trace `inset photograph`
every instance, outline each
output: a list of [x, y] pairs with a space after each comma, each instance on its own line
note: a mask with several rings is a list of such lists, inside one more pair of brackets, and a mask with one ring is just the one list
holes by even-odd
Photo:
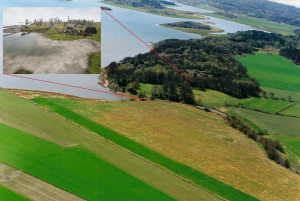
[[101, 7], [82, 7], [78, 8], [74, 7], [32, 7], [30, 8], [18, 7], [3, 8], [3, 74], [101, 74]]

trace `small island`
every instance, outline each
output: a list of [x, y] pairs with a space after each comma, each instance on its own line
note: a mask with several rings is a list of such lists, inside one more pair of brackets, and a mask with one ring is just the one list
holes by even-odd
[[190, 33], [197, 34], [202, 36], [205, 35], [205, 36], [211, 33], [219, 33], [224, 31], [221, 29], [216, 28], [202, 23], [190, 21], [181, 21], [179, 22], [169, 23], [161, 24], [161, 26], [174, 29], [185, 32]]

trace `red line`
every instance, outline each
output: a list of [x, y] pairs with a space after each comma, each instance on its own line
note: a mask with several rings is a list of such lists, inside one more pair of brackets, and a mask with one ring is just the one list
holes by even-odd
[[104, 9], [101, 6], [100, 8], [105, 12], [112, 18], [122, 26], [133, 35], [138, 39], [144, 44], [157, 54], [159, 56], [168, 63], [175, 69], [184, 76], [190, 81], [193, 83], [195, 83], [183, 73], [174, 66], [168, 61], [158, 53], [151, 47], [142, 40], [132, 32], [126, 27], [116, 19], [112, 16]]
[[82, 89], [94, 91], [104, 93], [115, 95], [127, 97], [132, 98], [144, 100], [146, 100], [146, 99], [134, 97], [133, 96], [129, 96], [120, 94], [112, 93], [113, 92], [108, 92], [97, 90], [81, 87], [70, 85], [59, 83], [43, 80], [36, 79], [32, 78], [26, 77], [10, 74], [5, 74], [4, 72], [4, 75], [6, 75], [22, 78], [38, 81], [54, 84], [65, 86], [72, 87], [80, 89]]

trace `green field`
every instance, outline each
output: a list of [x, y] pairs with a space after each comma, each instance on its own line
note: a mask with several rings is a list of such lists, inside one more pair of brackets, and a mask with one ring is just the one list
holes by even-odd
[[[240, 108], [232, 107], [226, 107], [226, 113], [231, 114], [229, 115], [234, 115], [242, 120], [247, 119], [248, 121], [249, 126], [256, 128], [262, 129], [267, 129], [269, 133], [273, 134], [277, 134], [289, 136], [300, 136], [300, 118], [296, 118], [283, 116], [267, 114], [244, 109]], [[252, 125], [257, 125], [255, 126]]]
[[78, 36], [80, 35], [74, 36], [74, 35], [58, 34], [52, 34], [48, 36], [50, 38], [54, 40], [74, 40], [83, 39], [83, 36]]
[[56, 29], [54, 28], [52, 28], [48, 30], [45, 32], [48, 34], [54, 34], [58, 33]]
[[80, 146], [66, 148], [34, 136], [0, 123], [0, 151], [1, 161], [34, 176], [65, 190], [88, 200], [122, 200], [125, 198], [133, 200], [173, 200], [172, 198], [157, 190], [100, 158], [93, 153]]
[[243, 104], [244, 107], [247, 107], [253, 109], [257, 109], [268, 112], [275, 113], [285, 108], [294, 104], [293, 102], [284, 101], [280, 100], [276, 100], [263, 98], [257, 98], [239, 99], [235, 98], [223, 93], [216, 91], [211, 90], [203, 91], [194, 90], [195, 98], [197, 101], [200, 97], [203, 106], [212, 108], [213, 107], [218, 107], [225, 106], [227, 102], [227, 104], [236, 105]]
[[236, 59], [240, 61], [243, 65], [247, 67], [249, 75], [259, 80], [261, 86], [266, 87], [279, 89], [284, 90], [295, 91], [300, 92], [300, 70], [299, 66], [295, 65], [290, 61], [280, 56], [275, 55], [261, 54], [254, 55], [246, 55], [246, 57], [241, 57], [235, 56]]
[[85, 73], [86, 74], [101, 74], [101, 53], [95, 53], [97, 54], [93, 54], [90, 58], [90, 63], [88, 64], [90, 64], [88, 68]]
[[[0, 90], [0, 111], [1, 121], [18, 129], [37, 136], [65, 147], [66, 150], [69, 147], [84, 147], [85, 150], [91, 151], [98, 156], [137, 178], [177, 199], [181, 200], [187, 198], [192, 200], [196, 197], [200, 197], [204, 200], [218, 200], [214, 195], [192, 185], [165, 171], [158, 168], [150, 163], [135, 156], [126, 151], [115, 146], [101, 138], [97, 137], [89, 132], [71, 124], [62, 118], [55, 115], [5, 90]], [[62, 108], [69, 115], [85, 125], [93, 127], [93, 131], [100, 133], [108, 138], [117, 138], [124, 143], [131, 143], [131, 140], [116, 133], [96, 123], [87, 120], [76, 114]], [[154, 152], [137, 143], [134, 143], [135, 148], [151, 153]], [[163, 158], [168, 162], [169, 158]], [[27, 92], [29, 96], [32, 92]], [[79, 101], [73, 100], [79, 104]]]
[[295, 34], [292, 30], [299, 29], [300, 27], [298, 27], [286, 24], [281, 24], [274, 22], [269, 21], [261, 19], [246, 17], [248, 18], [242, 17], [244, 18], [239, 18], [235, 19], [226, 17], [219, 15], [211, 13], [206, 13], [205, 15], [211, 16], [236, 22], [243, 24], [245, 24], [257, 29], [264, 30], [276, 33], [280, 33], [284, 35], [295, 35]]
[[28, 201], [30, 200], [14, 192], [9, 189], [6, 188], [1, 185], [0, 186], [0, 200], [3, 201]]
[[300, 92], [291, 91], [278, 89], [267, 87], [260, 87], [268, 93], [273, 92], [275, 95], [275, 97], [282, 98], [282, 97], [287, 98], [291, 95], [292, 101], [296, 101], [300, 102]]
[[32, 26], [28, 28], [25, 28], [21, 29], [21, 31], [26, 30], [36, 30], [40, 29], [40, 27]]
[[151, 90], [153, 86], [154, 86], [160, 87], [161, 85], [156, 84], [158, 85], [152, 84], [146, 84], [140, 83], [140, 90], [145, 91], [147, 96], [149, 96], [150, 98], [151, 94]]
[[[162, 166], [183, 177], [208, 190], [227, 199], [232, 200], [257, 200], [257, 199], [215, 179], [192, 168], [175, 161], [136, 142], [113, 131], [108, 129], [101, 125], [88, 119], [69, 110], [64, 107], [73, 107], [81, 103], [77, 101], [57, 99], [33, 98], [31, 100], [72, 121], [84, 127], [91, 131], [96, 133], [105, 138], [110, 140], [115, 143], [157, 164]], [[63, 107], [53, 102], [51, 101], [58, 101], [65, 106]], [[111, 106], [107, 105], [105, 109], [109, 110]], [[92, 111], [97, 112], [96, 107]]]
[[289, 159], [294, 166], [298, 168], [300, 168], [300, 138], [298, 137], [292, 137], [276, 135], [272, 135], [271, 137], [280, 141], [286, 148], [286, 154], [287, 154]]

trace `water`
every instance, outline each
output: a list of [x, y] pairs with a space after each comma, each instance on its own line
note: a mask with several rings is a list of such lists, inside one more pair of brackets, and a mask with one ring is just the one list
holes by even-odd
[[12, 59], [18, 56], [32, 56], [41, 57], [54, 54], [58, 54], [62, 50], [60, 46], [56, 46], [48, 47], [38, 46], [36, 40], [36, 34], [32, 33], [21, 36], [22, 33], [17, 33], [7, 36], [6, 35], [3, 39], [3, 51], [7, 54], [9, 54], [11, 59]]
[[[165, 39], [174, 38], [182, 39], [201, 38], [201, 36], [193, 34], [189, 34], [159, 26], [158, 24], [180, 21], [187, 20], [182, 19], [158, 16], [140, 12], [109, 6], [114, 10], [108, 13], [112, 15], [148, 44], [151, 45], [151, 42], [157, 42]], [[133, 56], [139, 53], [144, 53], [150, 50], [142, 43], [105, 13], [102, 11], [102, 66], [106, 66], [113, 61], [118, 61], [127, 56]], [[120, 100], [124, 97], [81, 89], [63, 86], [19, 78], [0, 74], [0, 87], [22, 89], [41, 90], [68, 94], [90, 98], [97, 98], [113, 100]], [[96, 7], [105, 6], [105, 4], [100, 3], [95, 0], [77, 0], [71, 1], [49, 0], [45, 1], [29, 0], [25, 1], [19, 0], [1, 0], [0, 15], [0, 28], [3, 27], [3, 7]], [[26, 75], [26, 77], [68, 84], [107, 92], [107, 90], [97, 84], [98, 80], [98, 75]], [[216, 22], [216, 27], [224, 29], [229, 32], [235, 32], [241, 30], [251, 29], [251, 27], [228, 21], [213, 18], [206, 21], [212, 21]], [[0, 33], [0, 46], [3, 46], [3, 34], [1, 28]], [[0, 63], [0, 71], [3, 72], [3, 58], [1, 56]], [[0, 54], [3, 55], [2, 48], [0, 48]], [[204, 20], [191, 20], [200, 22]], [[23, 24], [20, 20], [17, 24]], [[12, 24], [7, 23], [6, 26]]]

